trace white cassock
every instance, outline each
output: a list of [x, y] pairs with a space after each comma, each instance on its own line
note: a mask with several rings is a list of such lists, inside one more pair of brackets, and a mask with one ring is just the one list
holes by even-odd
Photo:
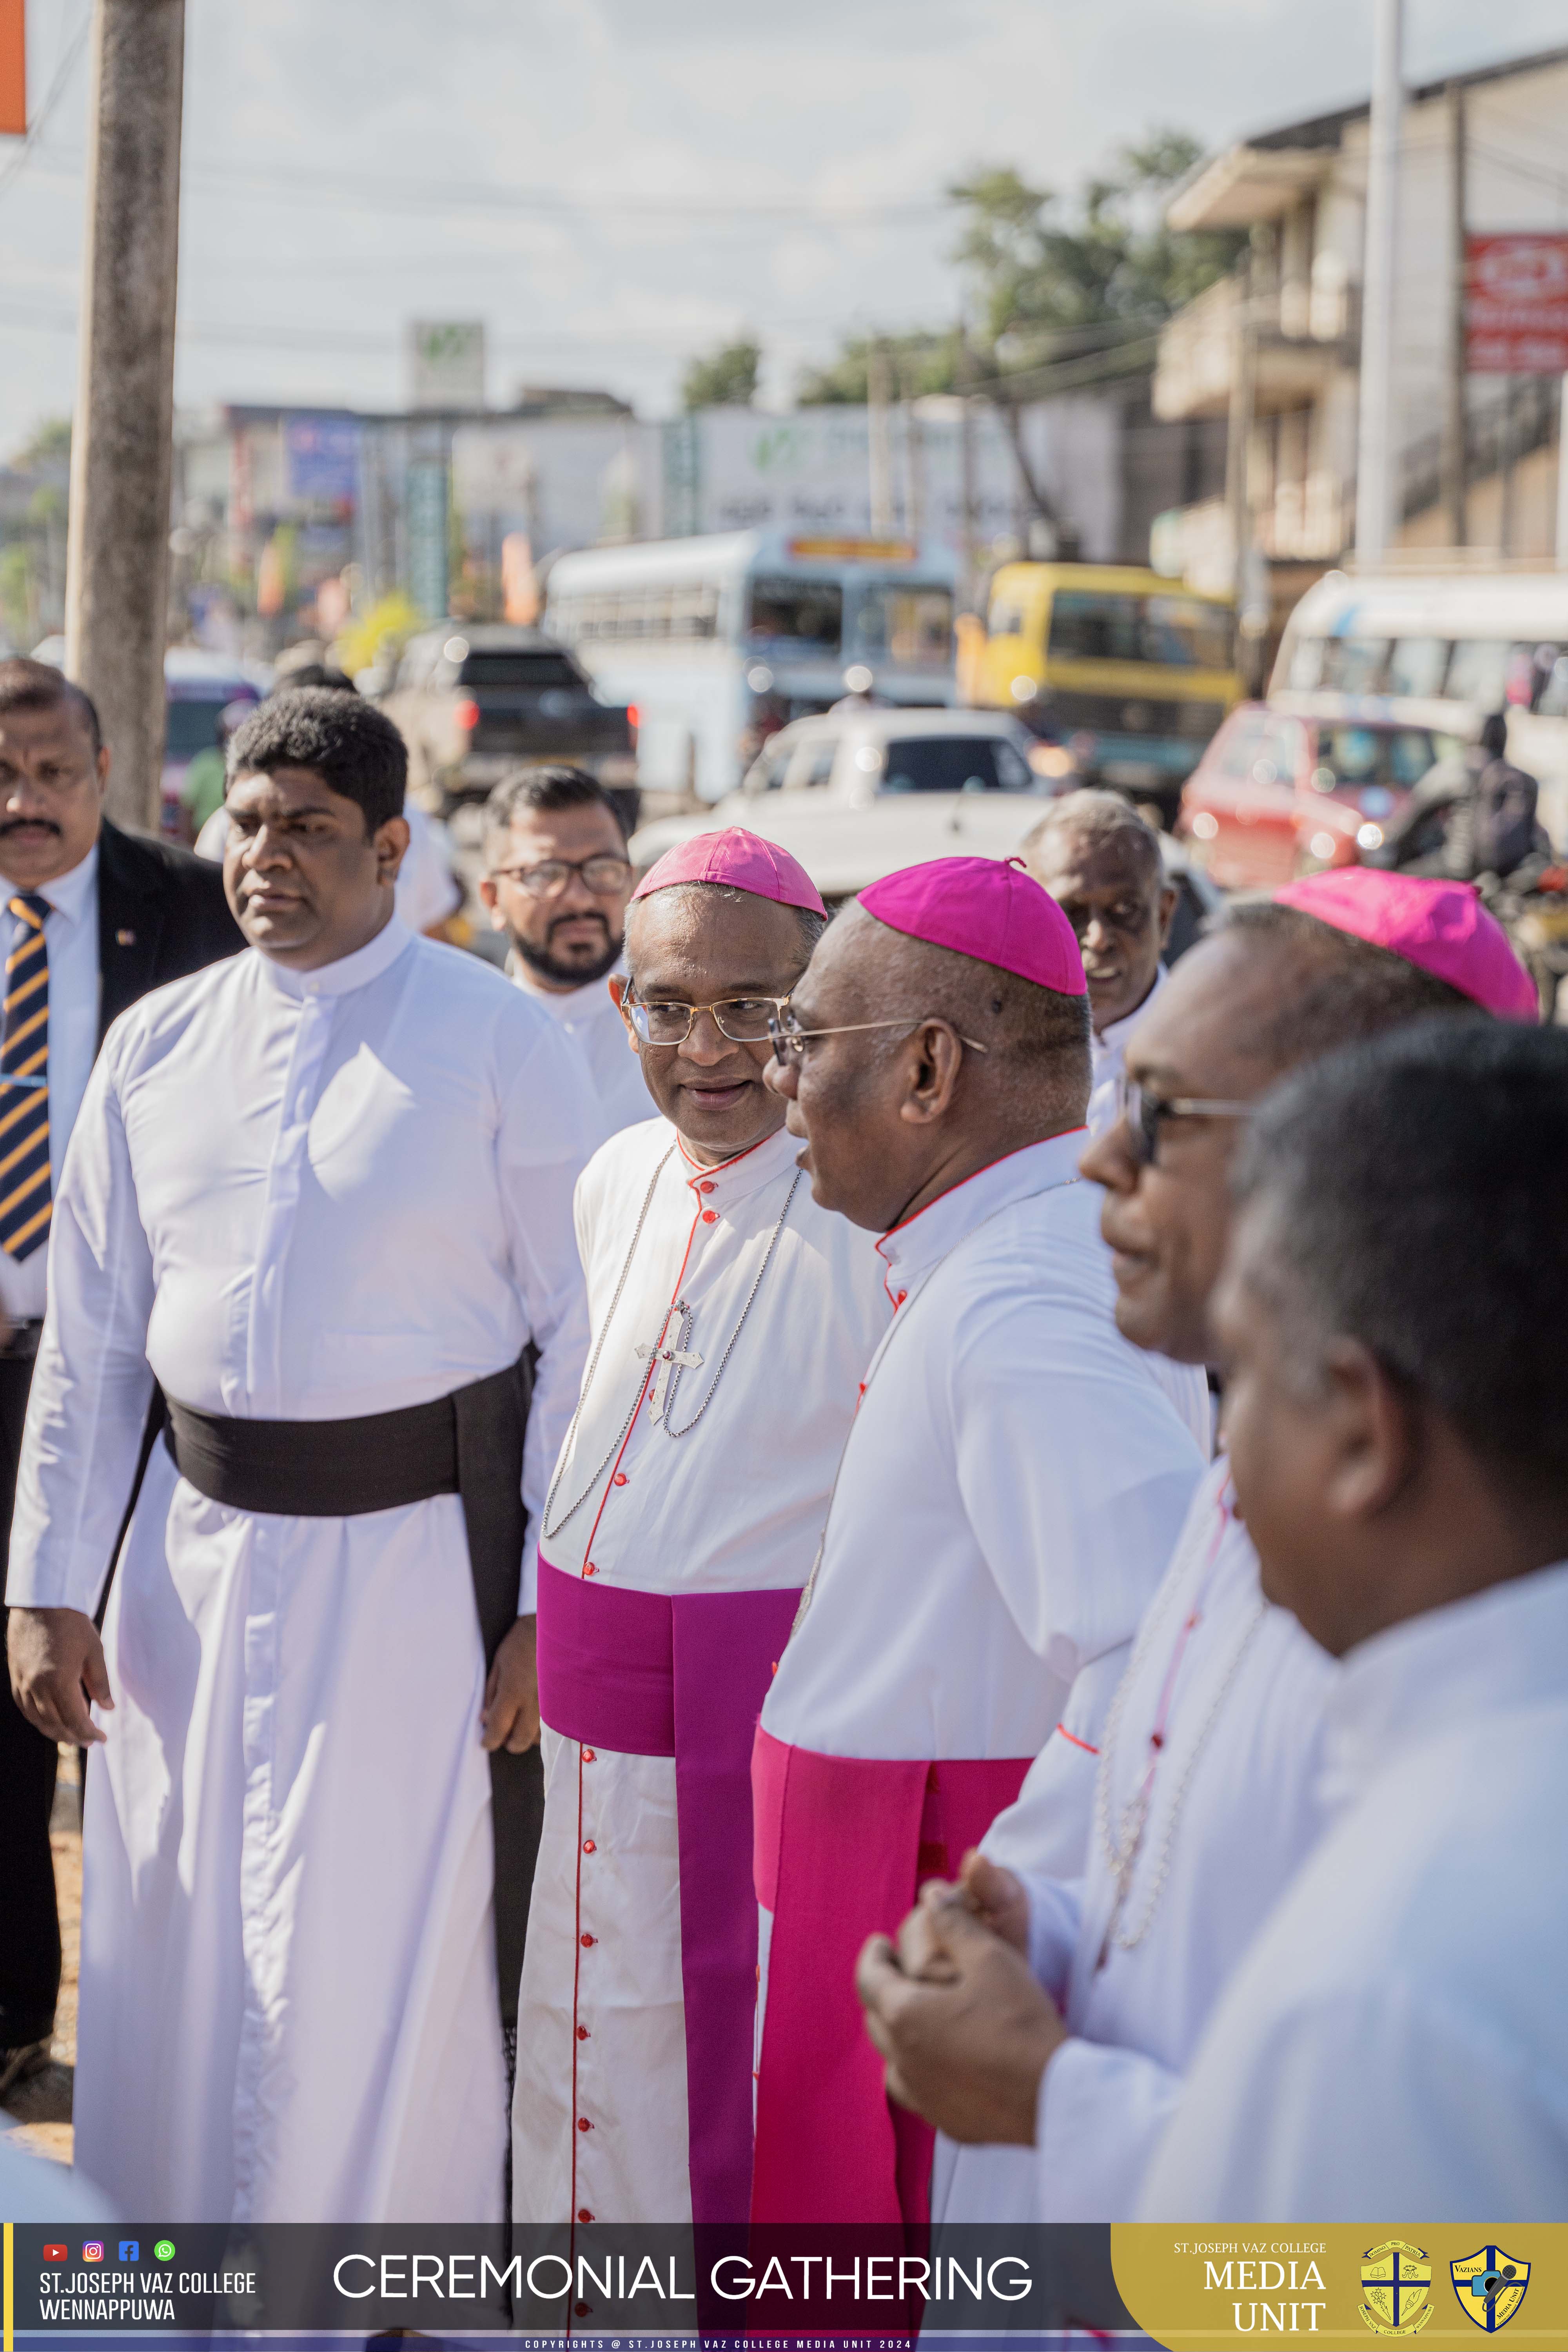
[[540, 1664], [547, 1805], [522, 1979], [513, 2130], [514, 2217], [527, 2222], [744, 2221], [749, 2179], [756, 1917], [752, 1874], [750, 1762], [756, 1716], [813, 1559], [861, 1377], [890, 1315], [873, 1236], [816, 1206], [786, 1131], [716, 1169], [691, 1160], [668, 1122], [657, 1118], [619, 1133], [595, 1156], [577, 1188], [576, 1221], [595, 1332], [582, 1409], [560, 1463], [541, 1541]]
[[[508, 958], [506, 969], [512, 981], [571, 1035], [585, 1057], [603, 1110], [603, 1125], [609, 1133], [647, 1120], [657, 1114], [624, 1020], [609, 992], [609, 975], [567, 992], [542, 989], [514, 950]], [[614, 968], [616, 976], [625, 976], [624, 961]]]
[[1561, 1981], [1568, 1934], [1568, 1853], [1563, 1834], [1563, 1791], [1568, 1785], [1568, 1564], [1557, 1564], [1390, 1628], [1346, 1655], [1330, 1707], [1325, 1764], [1340, 1816], [1272, 1912], [1212, 2016], [1175, 2116], [1153, 2159], [1136, 2218], [1162, 2221], [1465, 2225], [1478, 2240], [1522, 2221], [1559, 2221], [1568, 2208], [1568, 2019]]
[[1255, 1550], [1235, 1511], [1227, 1464], [1220, 1460], [1197, 1492], [1165, 1578], [1148, 1609], [1108, 1719], [1098, 1768], [1093, 1826], [1084, 1874], [1066, 1881], [1040, 1868], [1054, 1838], [1056, 1756], [1048, 1746], [1013, 1807], [997, 1818], [983, 1843], [986, 1853], [1022, 1878], [1030, 1895], [1030, 1962], [1062, 2010], [1069, 2035], [1042, 2078], [1035, 2149], [939, 2146], [940, 2216], [948, 2221], [1122, 2221], [1131, 2219], [1152, 2153], [1181, 2095], [1184, 2074], [1224, 1985], [1279, 1893], [1321, 1836], [1328, 1817], [1320, 1780], [1323, 1727], [1336, 1668], [1290, 1614], [1263, 1601]]
[[[117, 1569], [103, 1633], [114, 1706], [89, 1773], [75, 2125], [77, 2160], [124, 2211], [182, 2221], [492, 2221], [500, 2212], [506, 2089], [492, 1942], [490, 1788], [478, 1727], [485, 1672], [461, 1505], [455, 1494], [350, 1518], [284, 1517], [221, 1507], [182, 1479], [159, 1439]], [[32, 1393], [11, 1551], [11, 1602], [94, 1610], [130, 1488], [155, 1375], [167, 1396], [225, 1417], [320, 1421], [374, 1414], [437, 1399], [514, 1362], [531, 1338], [542, 1350], [523, 1475], [534, 1512], [579, 1380], [586, 1328], [569, 1204], [597, 1119], [576, 1053], [498, 973], [453, 949], [413, 938], [395, 917], [363, 950], [307, 974], [249, 952], [146, 996], [110, 1028], [74, 1133], [54, 1216], [48, 1316]]]
[[1126, 1049], [1131, 1036], [1169, 981], [1169, 972], [1163, 964], [1158, 965], [1152, 985], [1140, 1004], [1120, 1021], [1110, 1024], [1103, 1034], [1091, 1032], [1091, 1088], [1087, 1122], [1091, 1138], [1106, 1132], [1121, 1115]]
[[1082, 1867], [1100, 1725], [1137, 1621], [1163, 1572], [1205, 1458], [1142, 1356], [1114, 1330], [1110, 1256], [1098, 1234], [1098, 1192], [1075, 1178], [1082, 1130], [1021, 1149], [955, 1187], [879, 1242], [897, 1314], [871, 1367], [834, 1497], [819, 1572], [763, 1707], [755, 1770], [763, 1956], [755, 2219], [765, 2221], [907, 2220], [919, 2152], [900, 2147], [853, 1992], [853, 1959], [867, 1933], [895, 1928], [921, 1878], [956, 1869], [1049, 1740], [1062, 1765], [1047, 1865], [1067, 1874]]

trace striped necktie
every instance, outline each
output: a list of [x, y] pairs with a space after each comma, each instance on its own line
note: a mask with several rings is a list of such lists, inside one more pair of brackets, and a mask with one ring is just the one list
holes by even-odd
[[16, 1260], [24, 1260], [47, 1241], [52, 1214], [47, 1067], [48, 1044], [48, 959], [44, 929], [50, 903], [38, 893], [24, 893], [10, 898], [7, 909], [21, 928], [6, 961], [3, 1044], [0, 1047], [0, 1246]]

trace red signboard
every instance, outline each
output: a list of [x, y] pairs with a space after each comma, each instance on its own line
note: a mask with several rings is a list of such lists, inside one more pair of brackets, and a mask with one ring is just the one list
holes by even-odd
[[1469, 235], [1467, 239], [1467, 366], [1470, 373], [1536, 375], [1568, 374], [1568, 235], [1550, 232]]
[[25, 0], [0, 0], [0, 133], [24, 134], [26, 130], [25, 44]]

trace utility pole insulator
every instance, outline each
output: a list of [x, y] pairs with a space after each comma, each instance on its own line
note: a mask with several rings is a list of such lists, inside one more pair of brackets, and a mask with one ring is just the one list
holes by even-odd
[[97, 702], [111, 757], [108, 812], [128, 827], [156, 831], [164, 734], [164, 657], [173, 455], [173, 394], [185, 0], [94, 0], [81, 340], [73, 433], [67, 595], [67, 671]]

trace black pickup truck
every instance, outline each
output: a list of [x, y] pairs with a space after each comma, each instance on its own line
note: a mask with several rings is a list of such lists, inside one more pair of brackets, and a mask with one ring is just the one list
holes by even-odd
[[451, 622], [409, 641], [383, 706], [399, 727], [410, 749], [411, 781], [421, 798], [445, 817], [462, 803], [482, 801], [501, 776], [521, 763], [567, 761], [588, 771], [615, 793], [631, 824], [636, 823], [636, 735], [629, 709], [603, 702], [568, 650], [536, 629], [508, 625]]

